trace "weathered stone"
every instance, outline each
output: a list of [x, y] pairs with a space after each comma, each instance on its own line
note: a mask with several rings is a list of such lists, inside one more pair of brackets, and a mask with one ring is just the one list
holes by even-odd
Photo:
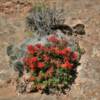
[[[78, 67], [78, 73], [77, 78], [71, 89], [71, 91], [66, 94], [69, 96], [58, 96], [57, 100], [100, 100], [100, 56], [99, 57], [100, 37], [100, 0], [76, 0], [66, 0], [64, 1], [66, 12], [67, 12], [66, 19], [66, 24], [75, 26], [78, 23], [84, 23], [86, 26], [86, 35], [79, 39], [80, 45], [84, 48], [86, 53], [85, 54], [81, 59], [82, 60], [81, 64], [82, 65]], [[8, 62], [9, 61], [7, 56], [6, 53], [6, 49], [9, 44], [14, 43], [19, 43], [22, 39], [23, 41], [24, 31], [24, 24], [23, 20], [26, 15], [25, 14], [29, 9], [30, 8], [29, 4], [25, 7], [22, 6], [24, 4], [21, 4], [21, 7], [19, 10], [14, 8], [14, 6], [12, 6], [10, 7], [15, 9], [11, 10], [13, 9], [7, 9], [4, 5], [2, 8], [2, 2], [3, 4], [7, 1], [17, 2], [15, 1], [17, 0], [0, 0], [0, 45], [0, 71], [5, 70], [7, 71], [9, 69]], [[12, 87], [2, 87], [4, 88], [0, 88], [0, 100], [39, 100], [44, 99], [48, 100], [49, 96], [46, 96], [42, 97], [41, 94], [38, 93], [28, 94], [17, 96], [16, 92], [11, 90], [13, 90], [13, 88]], [[2, 73], [1, 76], [5, 81], [7, 79], [6, 76], [9, 77], [8, 73]], [[45, 0], [49, 2], [53, 2], [56, 0]], [[56, 100], [56, 99], [55, 95], [53, 99], [53, 96], [49, 98]], [[2, 83], [0, 80], [0, 84], [4, 84], [2, 80]], [[35, 2], [32, 0], [28, 0], [33, 2]], [[1, 16], [5, 16], [6, 17], [1, 17]], [[98, 47], [96, 46], [98, 43]], [[22, 1], [24, 0], [19, 0]], [[94, 50], [92, 49], [95, 48]]]

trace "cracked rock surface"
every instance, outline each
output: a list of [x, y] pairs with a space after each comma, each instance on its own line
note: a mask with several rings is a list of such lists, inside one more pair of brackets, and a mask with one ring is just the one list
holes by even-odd
[[[72, 86], [70, 91], [65, 95], [59, 95], [61, 96], [53, 95], [47, 95], [38, 93], [24, 94], [17, 94], [15, 90], [15, 84], [14, 82], [10, 82], [12, 77], [16, 78], [15, 77], [13, 70], [11, 66], [9, 66], [9, 60], [6, 53], [6, 49], [8, 45], [13, 43], [16, 44], [20, 43], [26, 36], [25, 32], [24, 34], [25, 28], [25, 16], [27, 15], [27, 11], [32, 7], [32, 4], [34, 4], [34, 0], [0, 0], [0, 100], [52, 100], [100, 100], [100, 51], [100, 0], [64, 0], [64, 6], [66, 10], [66, 24], [74, 26], [74, 25], [78, 23], [82, 23], [85, 24], [86, 28], [86, 35], [82, 36], [78, 36], [78, 39], [81, 47], [85, 49], [85, 53], [82, 57], [80, 63], [81, 61], [81, 64], [78, 68], [78, 74], [74, 84]], [[46, 0], [44, 1], [49, 2], [51, 3], [57, 0]]]

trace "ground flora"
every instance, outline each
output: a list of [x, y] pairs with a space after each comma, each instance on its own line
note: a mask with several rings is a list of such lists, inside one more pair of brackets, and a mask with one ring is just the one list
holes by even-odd
[[42, 90], [42, 92], [46, 92], [57, 91], [63, 92], [71, 85], [74, 80], [76, 76], [76, 68], [79, 63], [79, 60], [81, 55], [80, 50], [79, 48], [74, 50], [70, 47], [68, 45], [68, 41], [63, 38], [59, 38], [54, 35], [51, 35], [47, 37], [47, 43], [45, 44], [39, 43], [35, 43], [37, 44], [31, 45], [32, 44], [27, 45], [27, 50], [26, 48], [25, 56], [19, 60], [19, 63], [21, 63], [23, 68], [22, 76], [20, 73], [19, 75], [19, 79], [23, 79], [24, 81], [25, 82], [32, 83], [31, 86], [32, 84], [31, 90], [28, 92]]
[[27, 92], [40, 91], [43, 93], [57, 93], [55, 92], [65, 93], [67, 88], [70, 88], [71, 84], [73, 83], [77, 75], [77, 66], [80, 64], [79, 61], [81, 57], [82, 53], [82, 51], [77, 41], [76, 40], [76, 36], [79, 35], [83, 35], [85, 34], [84, 25], [82, 24], [78, 24], [73, 27], [67, 26], [69, 25], [64, 25], [64, 20], [65, 20], [63, 12], [63, 9], [56, 9], [60, 7], [53, 7], [53, 8], [45, 6], [44, 4], [39, 4], [41, 5], [36, 5], [31, 11], [29, 15], [26, 19], [27, 28], [33, 33], [37, 33], [39, 34], [32, 35], [24, 40], [23, 42], [16, 46], [14, 45], [10, 45], [7, 49], [7, 53], [10, 58], [10, 63], [14, 68], [17, 73], [18, 71], [17, 84], [16, 88], [18, 92], [22, 93]]

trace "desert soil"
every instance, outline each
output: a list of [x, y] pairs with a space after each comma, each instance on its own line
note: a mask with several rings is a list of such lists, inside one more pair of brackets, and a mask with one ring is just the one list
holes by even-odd
[[[81, 61], [81, 65], [77, 68], [78, 74], [74, 84], [72, 86], [70, 91], [65, 95], [58, 96], [54, 95], [47, 95], [38, 93], [18, 95], [15, 90], [15, 85], [10, 83], [10, 79], [15, 76], [13, 76], [13, 70], [9, 65], [9, 61], [8, 57], [6, 53], [6, 49], [9, 44], [17, 44], [21, 42], [27, 36], [25, 33], [25, 18], [27, 15], [27, 13], [31, 8], [34, 4], [34, 0], [0, 0], [0, 100], [52, 100], [100, 100], [100, 0], [62, 0], [64, 3], [63, 7], [64, 5], [66, 12], [66, 21], [65, 23], [71, 26], [73, 26], [78, 23], [83, 23], [86, 27], [86, 35], [83, 36], [78, 38], [81, 47], [85, 49], [85, 53], [82, 57], [80, 63]], [[56, 0], [44, 0], [47, 2], [49, 1], [50, 3], [58, 1]]]

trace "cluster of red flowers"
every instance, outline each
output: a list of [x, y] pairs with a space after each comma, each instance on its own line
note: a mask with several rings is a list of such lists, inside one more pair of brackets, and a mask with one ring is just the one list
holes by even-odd
[[[78, 58], [78, 52], [74, 51], [76, 52], [72, 52], [71, 48], [67, 47], [63, 48], [60, 47], [62, 46], [56, 45], [50, 45], [48, 46], [40, 44], [37, 44], [33, 46], [32, 45], [28, 45], [27, 50], [27, 55], [24, 59], [25, 67], [26, 65], [28, 69], [33, 72], [37, 72], [37, 76], [36, 77], [41, 78], [42, 78], [41, 70], [42, 71], [44, 71], [45, 75], [45, 77], [51, 77], [54, 75], [52, 74], [56, 72], [55, 70], [59, 68], [63, 68], [64, 69], [69, 70], [73, 69], [74, 65], [73, 62], [77, 60]], [[47, 40], [51, 42], [55, 42], [60, 41], [54, 37], [51, 37]], [[35, 77], [36, 76], [32, 76], [31, 79], [31, 80], [35, 80]]]

